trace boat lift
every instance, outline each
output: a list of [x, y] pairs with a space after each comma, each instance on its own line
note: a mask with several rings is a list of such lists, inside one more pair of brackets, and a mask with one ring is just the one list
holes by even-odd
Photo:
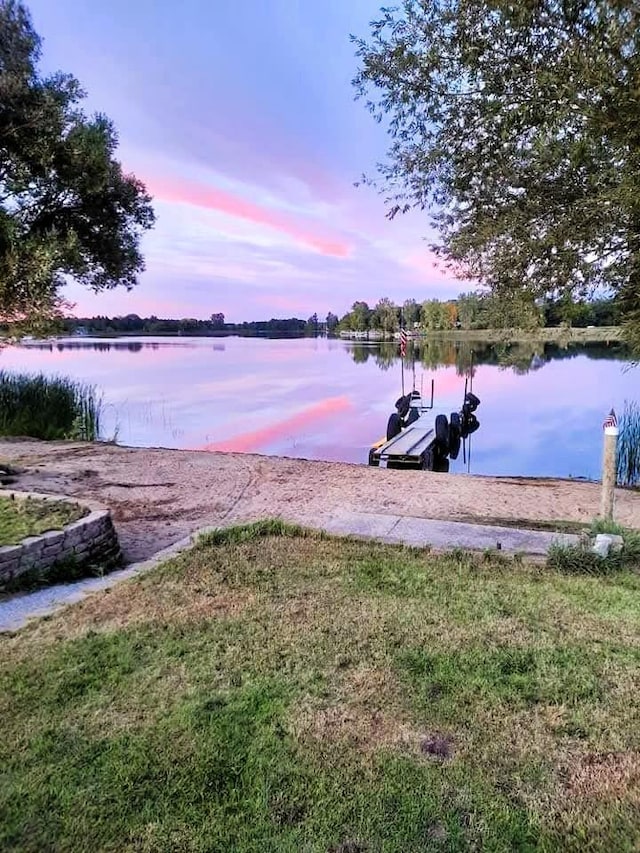
[[429, 404], [424, 403], [421, 393], [414, 389], [411, 393], [400, 397], [396, 403], [396, 412], [389, 417], [386, 436], [370, 448], [368, 462], [370, 466], [398, 469], [409, 469], [445, 472], [449, 470], [450, 459], [456, 459], [462, 444], [466, 460], [467, 456], [466, 439], [481, 426], [474, 413], [480, 404], [479, 398], [474, 395], [472, 389], [472, 370], [465, 380], [463, 404], [459, 412], [451, 412], [449, 418], [443, 413], [434, 414], [434, 380], [431, 381], [431, 394]]

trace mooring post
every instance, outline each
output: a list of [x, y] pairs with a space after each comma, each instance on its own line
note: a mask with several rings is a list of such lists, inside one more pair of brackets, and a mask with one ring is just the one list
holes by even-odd
[[601, 505], [600, 514], [602, 518], [613, 520], [614, 497], [617, 475], [617, 441], [619, 432], [615, 412], [613, 408], [604, 422], [604, 439], [602, 483]]

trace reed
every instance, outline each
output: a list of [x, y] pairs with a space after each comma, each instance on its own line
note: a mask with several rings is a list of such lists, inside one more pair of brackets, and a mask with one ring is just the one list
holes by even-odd
[[640, 486], [640, 405], [634, 401], [625, 401], [624, 408], [619, 424], [620, 429], [618, 441], [617, 476], [619, 485], [628, 486]]
[[69, 439], [92, 441], [99, 438], [101, 402], [94, 387], [66, 377], [23, 374], [0, 370], [0, 436], [27, 436], [46, 440]]

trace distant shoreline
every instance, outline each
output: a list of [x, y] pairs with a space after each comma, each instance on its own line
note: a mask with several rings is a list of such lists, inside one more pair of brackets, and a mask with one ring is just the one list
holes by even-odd
[[[490, 343], [506, 343], [527, 341], [534, 342], [560, 342], [565, 343], [581, 342], [585, 343], [622, 341], [622, 329], [617, 326], [606, 326], [608, 327], [578, 328], [544, 327], [531, 330], [523, 329], [491, 329], [430, 331], [417, 333], [409, 333], [408, 337], [417, 342], [424, 340], [456, 340], [479, 341]], [[378, 332], [369, 333], [361, 332], [346, 333], [341, 331], [340, 336], [343, 340], [365, 340], [371, 342], [379, 342], [390, 341], [398, 338], [398, 333], [384, 337]]]
[[[616, 326], [577, 328], [544, 327], [531, 330], [521, 329], [432, 330], [425, 332], [408, 332], [408, 338], [416, 343], [432, 340], [473, 341], [488, 343], [548, 342], [569, 343], [622, 342], [622, 329]], [[319, 337], [337, 340], [365, 342], [373, 344], [399, 342], [399, 333], [385, 333], [375, 330], [364, 332], [341, 332], [337, 335], [315, 335], [283, 332], [279, 333], [247, 332], [235, 330], [203, 333], [193, 332], [186, 333], [172, 332], [89, 332], [82, 334], [67, 334], [35, 339], [28, 336], [22, 339], [23, 344], [50, 342], [61, 340], [89, 341], [94, 339], [183, 338], [221, 339], [232, 337], [259, 339], [315, 339]]]
[[468, 330], [459, 330], [432, 332], [427, 333], [427, 337], [476, 340], [481, 340], [489, 342], [532, 341], [555, 342], [601, 342], [618, 341], [622, 339], [621, 327], [568, 328], [546, 327], [533, 330], [518, 329]]

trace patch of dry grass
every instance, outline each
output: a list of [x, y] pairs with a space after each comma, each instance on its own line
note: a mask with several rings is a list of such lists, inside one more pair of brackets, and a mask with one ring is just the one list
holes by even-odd
[[349, 667], [348, 660], [337, 660], [326, 691], [320, 696], [306, 696], [290, 710], [289, 725], [297, 738], [311, 738], [318, 741], [340, 742], [366, 752], [403, 745], [418, 737], [411, 730], [404, 705], [401, 686], [395, 673], [390, 669], [377, 668], [369, 665]]
[[640, 807], [640, 752], [629, 752], [620, 754], [612, 753], [582, 755], [573, 767], [567, 768], [566, 795], [574, 801], [596, 800], [604, 802], [614, 802], [626, 799], [635, 807]]

